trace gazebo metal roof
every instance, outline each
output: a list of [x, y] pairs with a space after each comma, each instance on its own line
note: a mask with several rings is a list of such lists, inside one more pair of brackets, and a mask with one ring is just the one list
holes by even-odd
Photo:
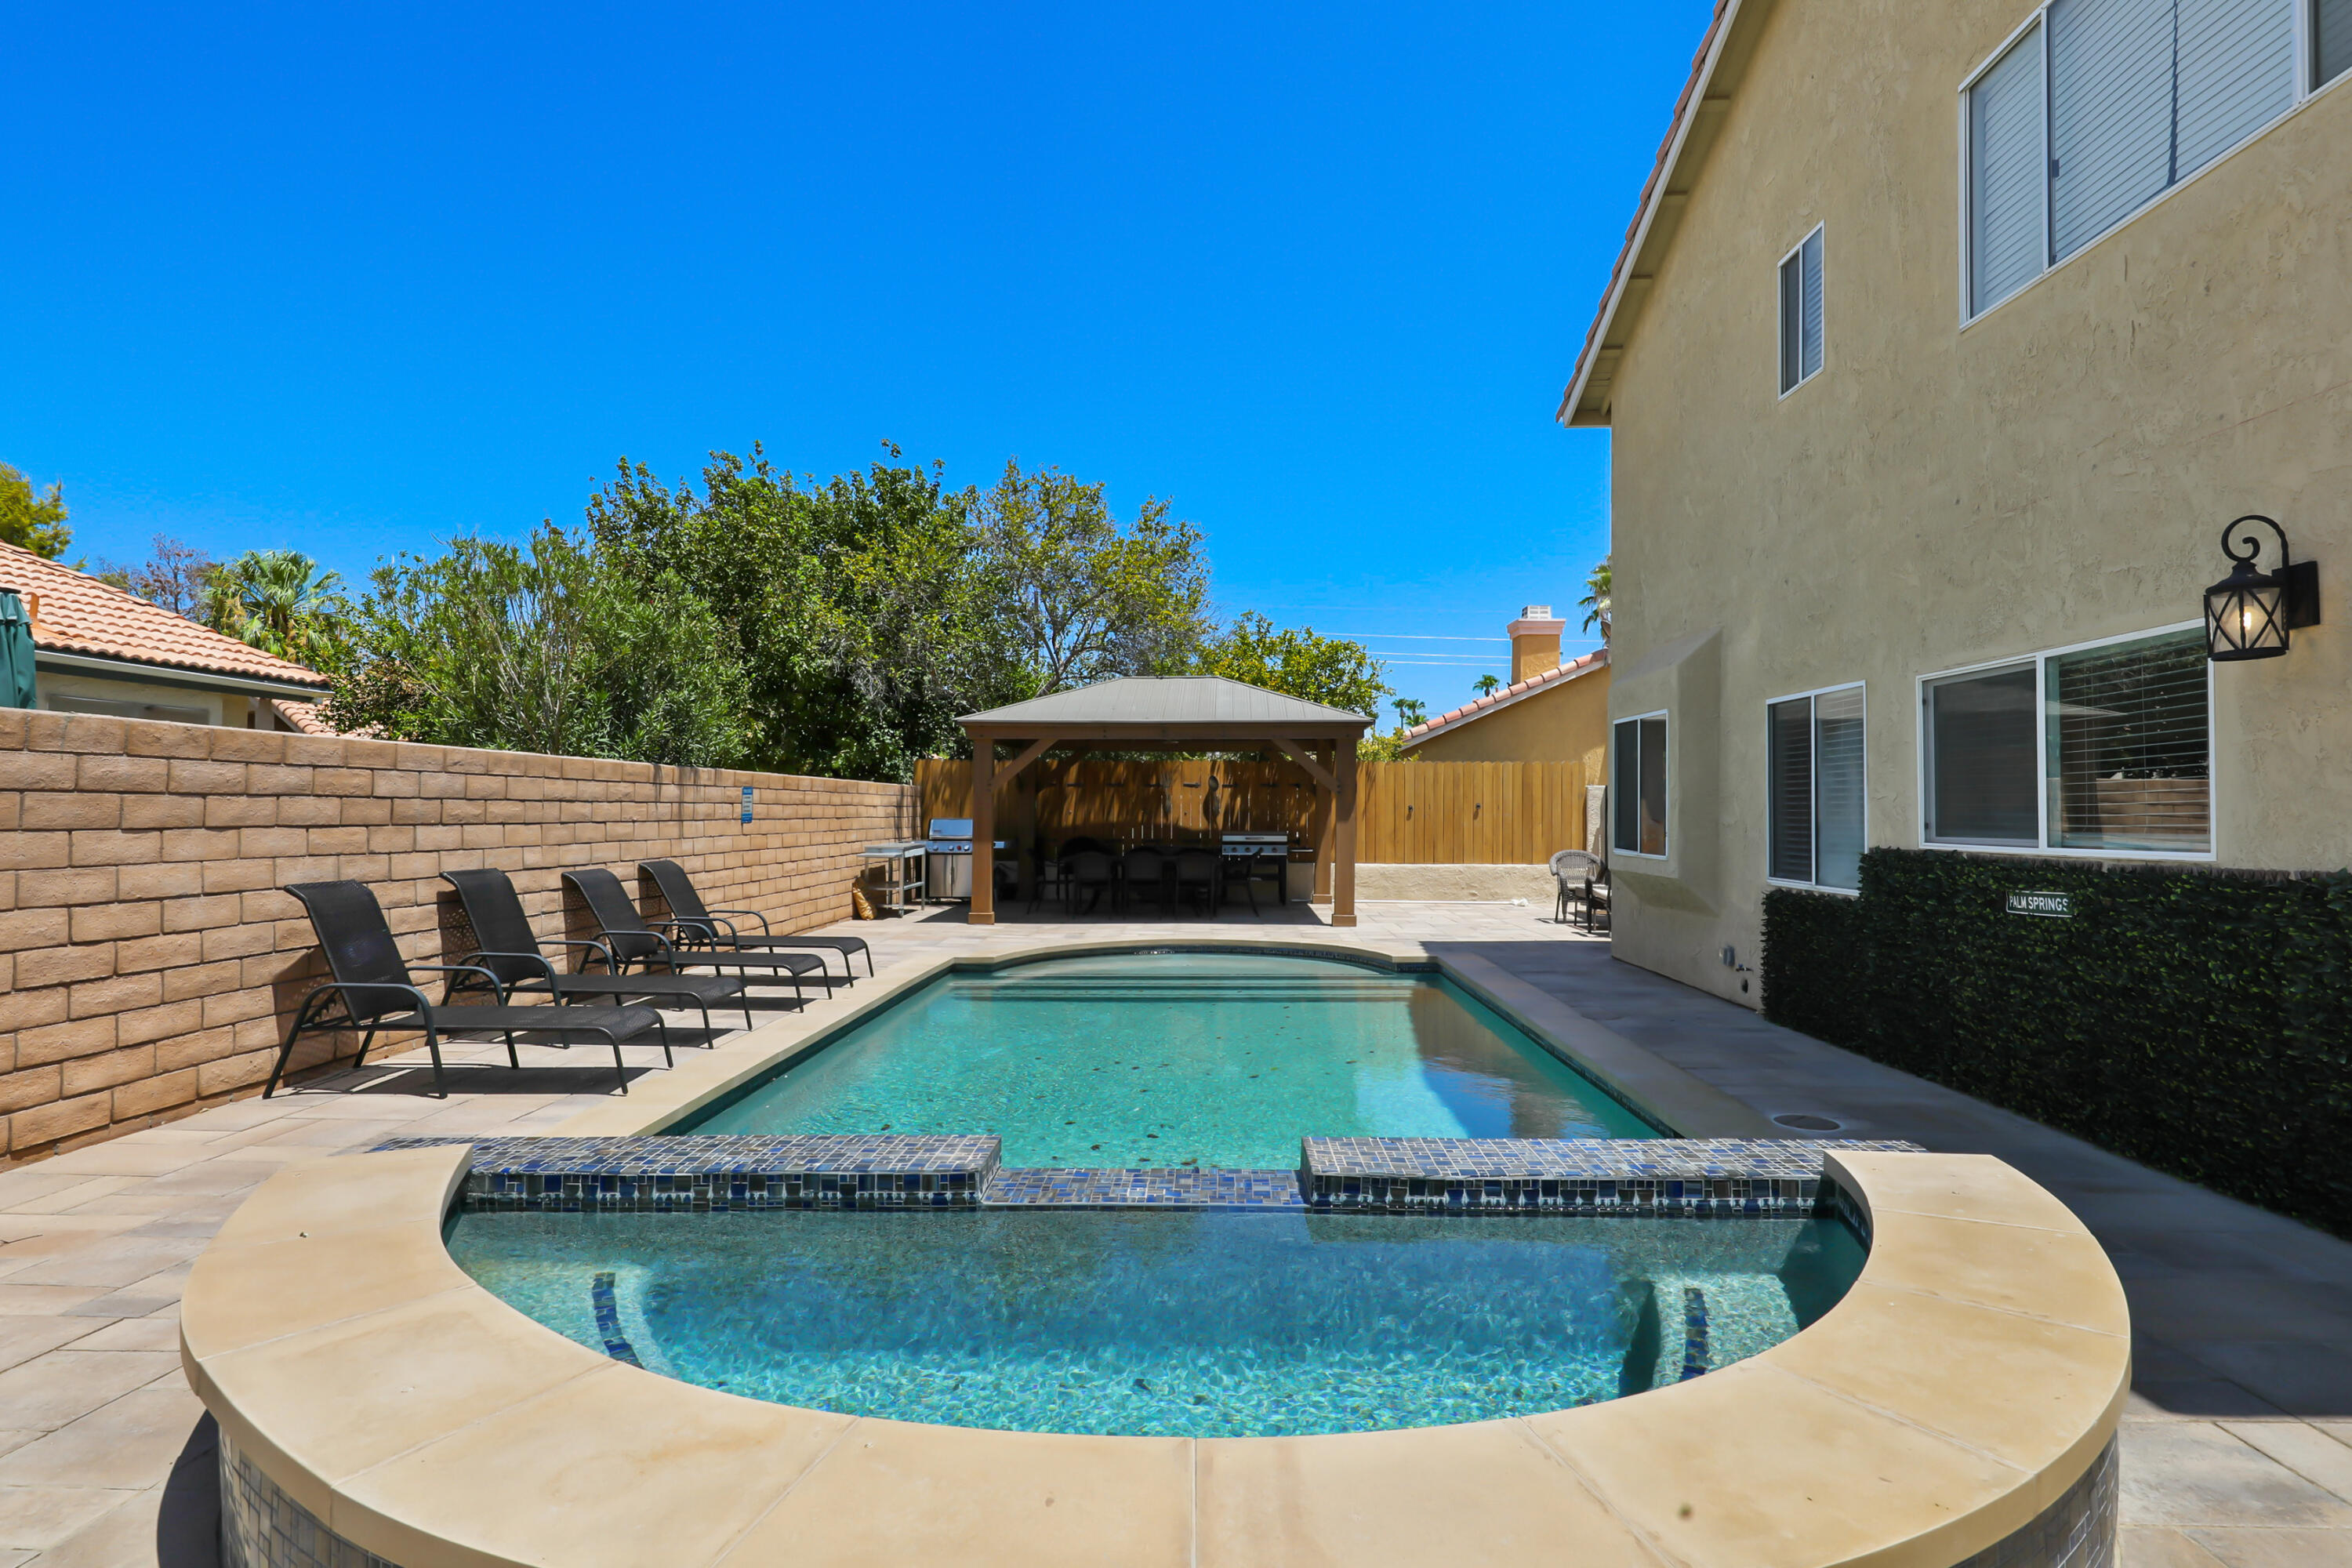
[[[1372, 721], [1370, 716], [1308, 701], [1219, 677], [1121, 678], [959, 718], [972, 741], [974, 762], [971, 808], [973, 823], [972, 924], [994, 923], [994, 797], [1030, 764], [1056, 746], [1092, 742], [1112, 742], [1115, 750], [1278, 750], [1299, 765], [1333, 803], [1318, 849], [1318, 902], [1321, 900], [1322, 867], [1329, 868], [1333, 926], [1355, 925], [1354, 871], [1356, 843], [1357, 741]], [[1000, 742], [1021, 748], [1008, 762], [996, 760]]]
[[1003, 733], [1017, 732], [1022, 726], [1094, 729], [1128, 725], [1142, 727], [1215, 725], [1300, 726], [1307, 732], [1328, 733], [1336, 727], [1363, 730], [1371, 718], [1218, 677], [1118, 678], [962, 717], [957, 721]]

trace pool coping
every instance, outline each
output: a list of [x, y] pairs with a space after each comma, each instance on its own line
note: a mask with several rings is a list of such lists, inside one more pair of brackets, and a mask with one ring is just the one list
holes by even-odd
[[1753, 1109], [1475, 954], [1429, 952], [1422, 943], [1317, 937], [1251, 938], [1204, 933], [1196, 938], [1051, 940], [992, 947], [985, 953], [911, 957], [887, 965], [868, 979], [702, 1049], [679, 1054], [674, 1068], [635, 1080], [629, 1094], [582, 1112], [551, 1130], [555, 1136], [658, 1134], [859, 1023], [944, 973], [983, 972], [1052, 958], [1141, 952], [1181, 951], [1267, 952], [1367, 962], [1391, 970], [1441, 973], [1648, 1121], [1683, 1138], [1788, 1138], [1790, 1133]]
[[294, 1165], [257, 1189], [194, 1265], [182, 1311], [182, 1363], [219, 1426], [234, 1475], [341, 1540], [401, 1567], [644, 1563], [650, 1549], [676, 1568], [919, 1561], [1192, 1568], [1266, 1563], [1517, 1564], [1572, 1542], [1578, 1562], [1706, 1568], [1948, 1568], [2018, 1538], [2098, 1491], [2129, 1383], [2129, 1322], [2119, 1279], [2089, 1232], [2053, 1195], [1990, 1156], [1825, 1151], [1825, 1174], [1852, 1200], [1874, 1238], [1861, 1277], [1815, 1325], [1751, 1359], [1671, 1386], [1598, 1405], [1468, 1425], [1324, 1436], [1207, 1439], [1076, 1436], [934, 1426], [780, 1406], [674, 1382], [572, 1342], [496, 1300], [449, 1258], [440, 1226], [470, 1164], [468, 1145], [341, 1156]]

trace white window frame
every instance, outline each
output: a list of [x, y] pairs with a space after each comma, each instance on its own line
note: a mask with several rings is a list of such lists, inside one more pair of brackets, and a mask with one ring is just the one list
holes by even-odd
[[[2217, 834], [2219, 782], [2215, 768], [2214, 672], [2210, 659], [2204, 664], [2207, 711], [2208, 848], [2202, 851], [2062, 847], [2050, 846], [2048, 788], [2047, 664], [2053, 658], [2182, 632], [2203, 632], [2205, 623], [2200, 618], [1934, 672], [1915, 678], [1915, 768], [1917, 813], [1914, 836], [1921, 848], [1965, 853], [2098, 860], [2134, 860], [2212, 863], [2218, 859]], [[1931, 750], [1928, 720], [1928, 687], [1948, 679], [2031, 667], [2035, 672], [2035, 796], [2039, 847], [1928, 838], [1924, 828], [1929, 814]]]
[[[2319, 96], [2352, 81], [2352, 70], [2316, 87], [2311, 81], [2318, 65], [2314, 51], [2314, 0], [2295, 0], [2294, 98], [2287, 108], [2210, 160], [2202, 168], [2179, 180], [2055, 263], [2050, 261], [2050, 214], [2047, 169], [2049, 154], [2049, 10], [2053, 0], [2041, 0], [2034, 9], [1991, 50], [1958, 85], [1956, 101], [1958, 164], [1958, 318], [1962, 331], [2026, 294], [2049, 276], [2094, 250], [2114, 235], [2232, 159], [2242, 150], [2302, 111]], [[2042, 268], [2034, 277], [1998, 301], [1972, 314], [1971, 145], [1969, 96], [1975, 86], [2029, 31], [2041, 26], [2043, 139]]]
[[[1825, 220], [1816, 223], [1776, 264], [1774, 285], [1780, 335], [1776, 340], [1774, 365], [1776, 387], [1780, 379], [1780, 361], [1789, 327], [1784, 310], [1785, 298], [1780, 282], [1781, 274], [1792, 258], [1800, 258], [1804, 247], [1818, 235], [1822, 237], [1822, 357], [1820, 365], [1811, 373], [1804, 373], [1801, 363], [1801, 313], [1798, 324], [1800, 377], [1792, 384], [1779, 391], [1776, 402], [1787, 399], [1827, 370], [1829, 363], [1826, 315], [1827, 288]], [[1800, 311], [1802, 300], [1801, 265], [1800, 261]]]
[[[1666, 751], [1663, 764], [1662, 794], [1664, 803], [1665, 851], [1656, 854], [1615, 846], [1615, 801], [1612, 798], [1608, 838], [1611, 860], [1621, 856], [1663, 863], [1670, 858], [1674, 844], [1673, 822], [1675, 815], [1673, 780], [1674, 726], [1669, 710], [1661, 709], [1639, 714], [1612, 718], [1610, 722], [1610, 786], [1612, 797], [1616, 787], [1618, 746], [1617, 732], [1619, 726], [1654, 719], [1664, 722], [1666, 730]], [[1637, 748], [1634, 760], [1636, 797], [1633, 807], [1637, 823], [1639, 816], [1640, 764], [1637, 731]]]
[[[1770, 886], [1811, 890], [1852, 897], [1859, 896], [1859, 889], [1774, 877], [1770, 872], [1771, 844], [1770, 795], [1771, 787], [1769, 739], [1771, 709], [1780, 703], [1817, 698], [1846, 690], [1862, 690], [1864, 695], [1864, 785], [1863, 793], [1863, 841], [1866, 850], [1870, 843], [1870, 810], [1867, 756], [1870, 727], [1866, 681], [1858, 680], [1814, 688], [1765, 700], [1767, 750], [1766, 782], [1767, 793], [1766, 828], [1764, 846], [1766, 881]], [[1817, 719], [1811, 724], [1811, 771], [1816, 798], [1811, 803], [1814, 870], [1818, 873], [1820, 832], [1818, 790], [1820, 767], [1819, 748], [1819, 726]]]

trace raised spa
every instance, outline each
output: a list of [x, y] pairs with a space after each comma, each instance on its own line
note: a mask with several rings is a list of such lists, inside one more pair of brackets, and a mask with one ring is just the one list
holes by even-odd
[[1061, 958], [939, 978], [787, 1067], [667, 1131], [722, 1133], [995, 1133], [1005, 1166], [1297, 1168], [1300, 1137], [1652, 1138], [1661, 1131], [1448, 980], [1318, 958], [1259, 953], [1161, 952]]
[[772, 1212], [708, 1215], [462, 1213], [446, 1232], [451, 1255], [476, 1279], [533, 1319], [583, 1344], [690, 1383], [794, 1406], [964, 1426], [1064, 1433], [1238, 1436], [1361, 1431], [1475, 1421], [1592, 1404], [1714, 1371], [1763, 1351], [1813, 1321], [1844, 1293], [1864, 1261], [1862, 1247], [1835, 1219], [1486, 1218], [1196, 1212]]

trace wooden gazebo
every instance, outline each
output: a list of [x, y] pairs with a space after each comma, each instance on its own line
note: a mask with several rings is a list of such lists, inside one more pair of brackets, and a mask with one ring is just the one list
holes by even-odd
[[[1357, 743], [1371, 719], [1218, 677], [1115, 679], [960, 718], [972, 742], [973, 859], [970, 921], [994, 924], [994, 797], [1024, 770], [1057, 746], [1089, 745], [1111, 750], [1181, 752], [1277, 750], [1294, 760], [1332, 800], [1334, 809], [1324, 817], [1330, 843], [1318, 847], [1331, 866], [1332, 925], [1355, 926]], [[997, 761], [999, 744], [1017, 748], [1009, 760]]]

